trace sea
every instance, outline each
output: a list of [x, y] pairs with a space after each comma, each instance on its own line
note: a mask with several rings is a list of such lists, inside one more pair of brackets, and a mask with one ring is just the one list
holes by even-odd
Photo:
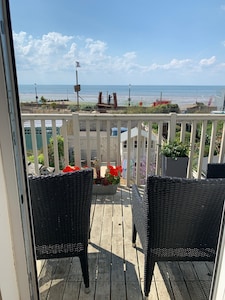
[[[107, 103], [109, 95], [116, 93], [117, 97], [118, 106], [125, 106], [129, 104], [129, 97], [130, 99], [130, 105], [138, 105], [141, 101], [143, 106], [151, 106], [156, 100], [168, 100], [172, 103], [177, 104], [181, 107], [189, 106], [197, 102], [201, 102], [207, 105], [217, 106], [218, 110], [224, 107], [225, 97], [225, 86], [220, 86], [212, 85], [214, 86], [202, 85], [81, 85], [79, 93], [79, 104], [94, 104], [98, 102], [99, 93], [102, 92], [102, 102]], [[74, 89], [74, 85], [55, 85], [22, 84], [18, 86], [20, 102], [35, 102], [37, 96], [39, 101], [43, 97], [48, 100], [67, 101], [77, 103], [77, 94]]]

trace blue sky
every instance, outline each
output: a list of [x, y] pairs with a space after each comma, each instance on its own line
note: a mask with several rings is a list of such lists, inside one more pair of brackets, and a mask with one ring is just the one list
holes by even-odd
[[9, 0], [10, 4], [18, 80], [19, 84], [75, 84], [76, 61], [81, 62], [78, 74], [80, 84], [111, 84], [188, 85], [225, 85], [225, 1], [214, 0], [206, 2], [202, 0], [194, 1], [167, 0], [161, 1], [140, 0], [136, 1], [118, 0], [112, 1], [94, 0], [53, 0]]

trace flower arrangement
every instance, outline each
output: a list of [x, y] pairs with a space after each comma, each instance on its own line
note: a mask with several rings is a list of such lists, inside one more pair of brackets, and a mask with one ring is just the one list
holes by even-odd
[[120, 179], [122, 171], [122, 167], [120, 166], [114, 166], [116, 167], [109, 165], [106, 170], [105, 177], [105, 178], [108, 182], [110, 184], [118, 184], [120, 183]]
[[93, 179], [93, 184], [110, 185], [116, 185], [120, 183], [120, 179], [122, 171], [122, 167], [120, 166], [114, 166], [108, 165], [105, 173], [105, 177], [101, 177], [99, 171], [98, 173], [96, 169], [96, 171], [97, 177]]
[[[107, 168], [105, 173], [105, 177], [101, 177], [100, 174], [100, 165], [98, 160], [96, 159], [94, 163], [95, 170], [96, 172], [96, 176], [93, 180], [93, 184], [108, 185], [116, 185], [120, 183], [120, 179], [122, 172], [122, 167], [120, 166], [110, 166], [112, 165], [107, 166]], [[67, 165], [63, 170], [63, 172], [72, 172], [77, 171], [81, 169], [80, 167], [76, 166]]]

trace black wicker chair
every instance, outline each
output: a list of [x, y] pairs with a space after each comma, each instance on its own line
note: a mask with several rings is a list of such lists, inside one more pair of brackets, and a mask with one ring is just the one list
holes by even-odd
[[214, 261], [225, 195], [225, 179], [191, 179], [170, 177], [148, 176], [143, 197], [142, 198], [135, 184], [132, 188], [132, 205], [133, 229], [132, 242], [135, 247], [136, 235], [138, 232], [143, 249], [144, 257], [144, 292], [147, 297], [149, 293], [155, 262], [160, 261], [188, 261], [197, 260]]
[[78, 256], [80, 260], [85, 287], [87, 292], [89, 288], [88, 255], [87, 252], [90, 226], [90, 211], [92, 196], [92, 187], [93, 173], [91, 169], [86, 169], [69, 173], [53, 174], [45, 176], [31, 177], [29, 179], [33, 217], [36, 251], [37, 259], [46, 259], [67, 257]]
[[207, 166], [207, 172], [206, 177], [209, 178], [225, 178], [225, 163], [209, 163]]

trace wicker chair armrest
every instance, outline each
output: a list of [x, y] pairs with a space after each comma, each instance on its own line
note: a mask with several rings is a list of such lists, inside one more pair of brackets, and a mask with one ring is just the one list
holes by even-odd
[[135, 185], [132, 185], [132, 200], [134, 197], [136, 201], [141, 202], [142, 202], [142, 195], [141, 197], [140, 192], [137, 185], [133, 184]]
[[143, 248], [145, 248], [147, 240], [146, 239], [146, 233], [148, 226], [148, 210], [149, 210], [146, 199], [146, 190], [144, 190], [144, 192], [143, 196], [141, 195], [139, 190], [137, 186], [133, 184], [132, 189], [132, 212], [133, 224], [135, 224], [135, 227], [139, 235], [141, 242]]

